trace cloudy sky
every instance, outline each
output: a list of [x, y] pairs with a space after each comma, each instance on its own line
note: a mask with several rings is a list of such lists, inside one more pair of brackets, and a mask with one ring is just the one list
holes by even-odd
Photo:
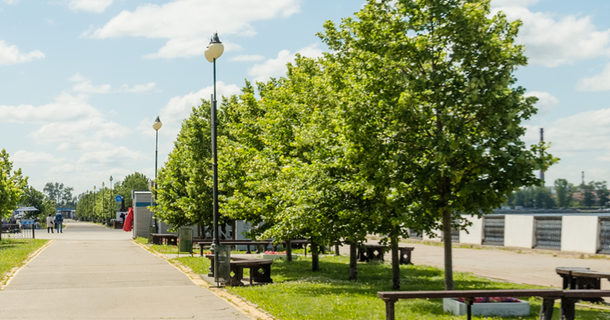
[[[6, 148], [15, 164], [30, 177], [30, 184], [41, 190], [46, 182], [62, 182], [75, 188], [76, 193], [98, 187], [112, 175], [117, 182], [135, 171], [154, 176], [155, 133], [151, 126], [156, 116], [160, 116], [163, 126], [159, 133], [159, 162], [164, 162], [182, 122], [201, 98], [209, 99], [212, 85], [212, 67], [203, 54], [211, 35], [217, 31], [226, 49], [217, 66], [219, 94], [238, 93], [245, 80], [263, 80], [284, 75], [286, 63], [298, 52], [311, 57], [319, 56], [325, 48], [315, 35], [325, 20], [338, 21], [360, 9], [363, 0], [229, 0], [217, 1], [195, 0], [162, 1], [122, 0], [0, 0], [0, 148]], [[527, 124], [529, 130], [524, 140], [535, 144], [540, 127], [545, 127], [545, 140], [552, 142], [551, 152], [562, 160], [547, 173], [547, 182], [562, 177], [578, 185], [581, 171], [586, 171], [586, 180], [610, 180], [610, 105], [610, 19], [610, 3], [604, 0], [494, 0], [494, 10], [503, 10], [510, 19], [521, 19], [524, 24], [518, 41], [526, 46], [531, 65], [516, 72], [520, 84], [528, 89], [528, 94], [539, 97], [539, 114]]]

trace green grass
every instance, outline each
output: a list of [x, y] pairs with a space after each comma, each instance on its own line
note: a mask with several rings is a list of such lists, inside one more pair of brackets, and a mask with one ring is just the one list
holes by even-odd
[[[358, 281], [347, 281], [348, 257], [325, 256], [320, 258], [320, 272], [311, 272], [311, 259], [301, 257], [290, 263], [278, 260], [274, 261], [272, 268], [273, 284], [249, 287], [229, 287], [227, 290], [244, 298], [280, 319], [385, 319], [385, 305], [377, 296], [377, 291], [391, 291], [391, 266], [387, 264], [365, 263], [358, 265]], [[401, 266], [401, 290], [407, 291], [430, 290], [443, 290], [443, 271], [434, 267], [418, 266]], [[442, 299], [419, 299], [415, 300], [400, 300], [396, 305], [396, 319], [456, 319], [464, 320], [464, 316], [454, 316], [442, 313]], [[534, 289], [543, 287], [494, 281], [486, 278], [477, 277], [472, 274], [454, 272], [456, 290], [477, 289]], [[195, 272], [201, 274], [206, 274], [210, 263], [208, 259], [197, 257], [183, 257], [175, 260], [188, 266]], [[577, 309], [577, 319], [587, 320], [610, 319], [610, 313], [589, 309], [590, 310]], [[505, 319], [537, 319], [541, 301], [536, 298], [527, 298], [531, 305], [531, 313], [530, 317], [502, 318]], [[553, 319], [559, 319], [559, 310], [556, 306]], [[473, 317], [477, 319], [500, 319], [491, 317]]]
[[36, 239], [7, 239], [3, 238], [0, 242], [0, 279], [4, 279], [7, 273], [14, 268], [21, 266], [30, 254], [46, 244], [48, 240]]

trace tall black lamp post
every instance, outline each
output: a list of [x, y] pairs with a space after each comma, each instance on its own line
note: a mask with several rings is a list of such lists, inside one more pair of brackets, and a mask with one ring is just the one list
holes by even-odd
[[215, 280], [218, 284], [218, 280], [219, 268], [218, 270], [219, 254], [215, 247], [220, 246], [218, 234], [218, 185], [217, 162], [217, 134], [216, 129], [217, 125], [216, 112], [217, 108], [216, 93], [216, 61], [222, 54], [224, 50], [224, 46], [220, 41], [216, 32], [212, 38], [205, 52], [206, 59], [213, 64], [213, 72], [214, 92], [212, 96], [211, 123], [212, 146], [213, 160], [212, 166], [213, 170], [213, 242], [211, 250], [213, 251], [214, 255], [215, 270], [214, 274]]
[[[158, 115], [152, 126], [153, 128], [156, 132], [156, 138], [155, 159], [155, 167], [154, 194], [154, 205], [156, 211], [157, 191], [157, 172], [158, 150], [158, 132], [161, 127], [162, 127], [162, 123], [159, 118], [159, 116]], [[158, 232], [157, 227], [158, 227], [156, 219], [154, 219], [154, 222], [155, 232]]]

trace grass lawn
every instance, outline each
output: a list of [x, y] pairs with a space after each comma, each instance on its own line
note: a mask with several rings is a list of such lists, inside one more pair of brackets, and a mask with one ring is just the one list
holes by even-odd
[[48, 240], [38, 239], [7, 239], [3, 238], [0, 242], [0, 280], [5, 281], [4, 277], [7, 273], [14, 268], [22, 265], [23, 263], [31, 253], [37, 250], [45, 244], [46, 244]]
[[[325, 256], [320, 259], [320, 272], [311, 272], [311, 259], [301, 257], [292, 263], [276, 260], [272, 266], [273, 284], [249, 287], [228, 287], [228, 291], [243, 297], [279, 319], [385, 319], [385, 304], [375, 295], [379, 291], [391, 291], [391, 268], [389, 264], [364, 263], [359, 265], [359, 280], [355, 282], [347, 280], [349, 258], [345, 256]], [[443, 290], [443, 271], [434, 267], [418, 266], [401, 266], [401, 288], [406, 291], [429, 290]], [[465, 319], [465, 316], [454, 316], [443, 313], [442, 299], [416, 300], [400, 300], [396, 305], [396, 319]], [[542, 287], [494, 281], [485, 278], [477, 277], [472, 274], [454, 272], [456, 290], [475, 289], [534, 289]], [[200, 274], [208, 273], [209, 260], [196, 257], [184, 257], [176, 260]], [[576, 318], [585, 320], [610, 319], [610, 313], [592, 309], [577, 309]], [[530, 317], [502, 318], [505, 319], [538, 319], [541, 300], [530, 297], [531, 313]], [[553, 319], [559, 319], [559, 308], [557, 303]], [[491, 317], [474, 319], [496, 319]]]

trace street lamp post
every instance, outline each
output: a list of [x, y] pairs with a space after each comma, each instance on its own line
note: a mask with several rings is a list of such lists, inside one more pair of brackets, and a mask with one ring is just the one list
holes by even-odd
[[106, 183], [102, 182], [102, 188], [100, 189], [101, 191], [103, 190], [104, 192], [101, 197], [102, 203], [102, 217], [105, 221], [104, 220], [104, 224], [108, 225], [108, 221], [105, 216], [105, 207], [104, 198], [105, 188], [105, 184]]
[[[157, 191], [157, 172], [158, 150], [158, 132], [161, 127], [162, 127], [162, 123], [159, 118], [159, 116], [158, 115], [152, 127], [156, 132], [156, 138], [155, 159], [155, 170], [154, 191], [154, 205], [156, 211]], [[158, 232], [157, 227], [157, 222], [155, 218], [154, 223], [155, 231]]]
[[96, 203], [96, 188], [95, 184], [93, 188], [94, 190], [94, 199], [93, 214], [95, 218], [96, 222], [97, 220], [97, 218], [95, 213]]
[[213, 157], [213, 162], [212, 164], [213, 170], [213, 243], [211, 249], [214, 253], [215, 273], [214, 271], [215, 280], [218, 284], [218, 280], [219, 268], [218, 270], [219, 254], [215, 247], [220, 246], [218, 234], [218, 185], [217, 162], [217, 136], [216, 111], [217, 107], [216, 94], [216, 61], [222, 54], [224, 50], [224, 46], [220, 41], [217, 33], [215, 33], [212, 38], [205, 52], [206, 59], [213, 64], [213, 72], [214, 92], [212, 97], [211, 120], [212, 149]]
[[[110, 181], [111, 191], [111, 198], [110, 196], [111, 202], [109, 203], [112, 203], [112, 199], [114, 198], [113, 186], [112, 184], [113, 178], [114, 177], [110, 176], [109, 181]], [[111, 214], [112, 216], [112, 213]]]

